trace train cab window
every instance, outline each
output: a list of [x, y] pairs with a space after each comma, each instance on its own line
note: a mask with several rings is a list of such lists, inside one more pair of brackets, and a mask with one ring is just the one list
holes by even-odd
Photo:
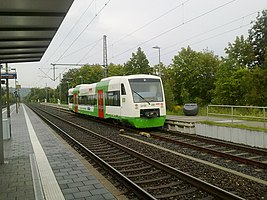
[[130, 79], [129, 81], [132, 92], [134, 102], [136, 103], [147, 102], [162, 102], [163, 100], [163, 96], [162, 87], [161, 83], [159, 79], [145, 78], [140, 78], [136, 79]]
[[123, 83], [121, 83], [121, 95], [126, 95], [126, 92], [125, 87]]

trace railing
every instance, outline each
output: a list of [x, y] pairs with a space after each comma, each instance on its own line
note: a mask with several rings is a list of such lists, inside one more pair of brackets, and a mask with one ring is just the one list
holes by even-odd
[[211, 115], [216, 116], [220, 116], [231, 117], [233, 123], [234, 118], [238, 118], [261, 119], [261, 120], [264, 124], [264, 128], [266, 128], [266, 123], [267, 119], [266, 114], [267, 107], [249, 106], [242, 106], [224, 105], [208, 105], [207, 108], [207, 116]]

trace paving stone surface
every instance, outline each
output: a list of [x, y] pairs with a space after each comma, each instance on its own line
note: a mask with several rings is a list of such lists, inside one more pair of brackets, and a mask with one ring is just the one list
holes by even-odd
[[[37, 136], [40, 143], [44, 151], [65, 199], [70, 200], [74, 199], [107, 200], [112, 200], [116, 199], [86, 168], [79, 159], [77, 159], [73, 153], [66, 148], [52, 132], [52, 130], [45, 124], [29, 109], [25, 107]], [[29, 200], [35, 199], [34, 189], [30, 159], [30, 155], [34, 154], [29, 135], [22, 107], [20, 107], [18, 114], [14, 113], [11, 115], [12, 133], [12, 138], [4, 141], [4, 151], [6, 164], [0, 166], [0, 200], [26, 199]]]
[[0, 166], [0, 199], [6, 200], [21, 199], [29, 199], [27, 200], [35, 199], [30, 160], [29, 154], [33, 154], [33, 149], [30, 140], [28, 132], [24, 115], [21, 108], [18, 114], [14, 113], [11, 116], [11, 139], [4, 140], [4, 155], [6, 164]]
[[[40, 125], [39, 119], [35, 114], [29, 114], [33, 111], [27, 110], [33, 125], [34, 125], [34, 129], [45, 153], [63, 194], [66, 199], [96, 199], [111, 200], [116, 199], [85, 167], [80, 161], [80, 160], [76, 158], [74, 154], [65, 148], [65, 147], [51, 131], [51, 129], [46, 125], [42, 123]], [[35, 125], [39, 124], [38, 126]]]

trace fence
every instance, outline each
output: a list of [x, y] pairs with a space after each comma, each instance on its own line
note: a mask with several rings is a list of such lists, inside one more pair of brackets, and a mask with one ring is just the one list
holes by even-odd
[[266, 113], [267, 107], [249, 106], [242, 106], [224, 105], [208, 105], [207, 108], [207, 116], [211, 115], [216, 116], [220, 116], [231, 117], [233, 123], [234, 118], [243, 118], [259, 120], [263, 122], [264, 124], [264, 128], [266, 128], [266, 122], [267, 118], [266, 117]]

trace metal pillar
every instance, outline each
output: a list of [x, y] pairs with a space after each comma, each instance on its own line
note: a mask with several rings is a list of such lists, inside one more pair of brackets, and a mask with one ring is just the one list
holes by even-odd
[[[11, 136], [11, 123], [10, 110], [10, 106], [9, 91], [9, 80], [7, 77], [6, 82], [6, 87], [7, 103], [7, 119], [9, 127], [10, 133], [10, 138]], [[8, 65], [6, 62], [6, 74], [8, 74]]]
[[16, 112], [18, 115], [18, 92], [17, 89], [18, 91], [17, 86], [17, 79], [15, 79], [15, 94], [16, 108]]
[[[2, 93], [1, 82], [0, 84], [0, 106], [1, 110], [0, 115], [0, 164], [4, 164], [4, 152], [3, 137], [3, 132], [2, 117]], [[1, 76], [1, 71], [2, 65], [0, 65], [0, 78]]]
[[108, 68], [107, 53], [107, 39], [106, 41], [107, 36], [105, 34], [103, 37], [103, 61], [104, 73], [104, 77], [107, 77], [108, 75], [107, 66]]

